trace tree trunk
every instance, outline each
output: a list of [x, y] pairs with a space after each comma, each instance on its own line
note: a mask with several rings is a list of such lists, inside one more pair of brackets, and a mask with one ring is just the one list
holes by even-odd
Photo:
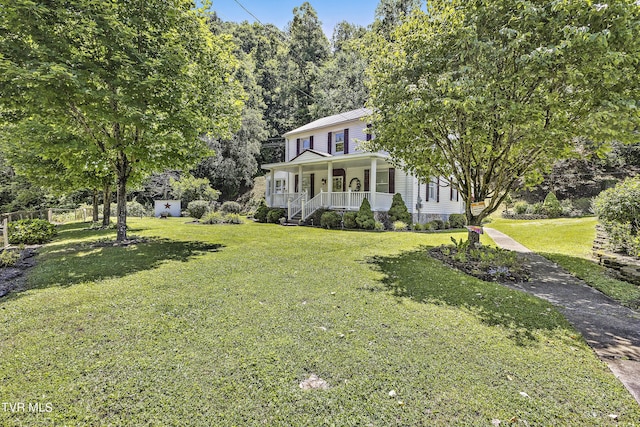
[[92, 218], [93, 222], [96, 223], [99, 221], [98, 210], [99, 201], [98, 198], [98, 189], [94, 189], [93, 194], [93, 198], [92, 203], [93, 207]]
[[117, 164], [117, 223], [116, 227], [117, 231], [116, 241], [121, 242], [127, 240], [127, 227], [126, 222], [127, 218], [126, 201], [126, 187], [130, 171], [130, 166], [129, 161], [124, 153], [119, 153]]
[[[482, 216], [476, 216], [472, 215], [469, 210], [467, 214], [467, 222], [469, 226], [480, 227], [482, 226]], [[480, 242], [480, 234], [468, 229], [468, 242], [470, 243], [469, 247], [474, 248], [475, 244]]]
[[111, 200], [112, 196], [111, 185], [108, 181], [104, 184], [103, 201], [103, 227], [107, 228], [110, 224], [111, 208]]
[[479, 243], [480, 241], [480, 235], [477, 233], [473, 231], [469, 230], [468, 233], [468, 240], [470, 244], [469, 246], [472, 247], [474, 247], [476, 243]]
[[124, 241], [127, 239], [126, 229], [127, 231], [126, 221], [127, 217], [126, 206], [126, 177], [120, 177], [119, 175], [117, 185], [117, 236], [116, 240], [119, 242]]

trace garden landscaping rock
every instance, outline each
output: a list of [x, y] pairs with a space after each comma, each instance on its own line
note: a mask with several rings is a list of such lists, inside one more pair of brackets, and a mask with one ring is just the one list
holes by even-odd
[[527, 292], [554, 304], [567, 319], [583, 336], [587, 342], [640, 404], [640, 312], [625, 307], [570, 274], [554, 263], [541, 256], [534, 253], [505, 234], [490, 228], [484, 228], [485, 233], [491, 237], [498, 246], [519, 252], [524, 259], [531, 273], [530, 281], [521, 283], [506, 283], [511, 288]]

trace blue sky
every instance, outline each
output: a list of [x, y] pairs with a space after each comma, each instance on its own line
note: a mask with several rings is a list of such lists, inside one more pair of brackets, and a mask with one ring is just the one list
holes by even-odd
[[[379, 0], [310, 0], [309, 2], [316, 11], [322, 24], [324, 32], [329, 39], [332, 35], [334, 26], [339, 22], [345, 20], [351, 23], [365, 26], [373, 22], [375, 10]], [[305, 0], [240, 0], [238, 1], [264, 24], [270, 23], [276, 25], [279, 29], [284, 29], [288, 22], [292, 20], [293, 8], [301, 5]], [[234, 0], [213, 0], [213, 8], [223, 20], [228, 21], [240, 22], [245, 20], [252, 22], [256, 20], [250, 15]]]

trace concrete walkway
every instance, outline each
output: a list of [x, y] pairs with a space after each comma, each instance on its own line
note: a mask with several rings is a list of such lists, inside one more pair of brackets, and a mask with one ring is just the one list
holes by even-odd
[[574, 327], [579, 331], [601, 359], [606, 362], [612, 371], [640, 404], [640, 313], [625, 307], [571, 275], [556, 264], [533, 252], [503, 233], [490, 228], [484, 228], [485, 233], [500, 247], [521, 253], [531, 271], [530, 282], [508, 285], [513, 288], [524, 291], [553, 303]]

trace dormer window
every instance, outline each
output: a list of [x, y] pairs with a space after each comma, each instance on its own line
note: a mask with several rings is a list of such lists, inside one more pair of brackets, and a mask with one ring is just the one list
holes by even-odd
[[334, 135], [334, 153], [337, 154], [344, 154], [345, 141], [344, 140], [344, 132], [336, 132]]

